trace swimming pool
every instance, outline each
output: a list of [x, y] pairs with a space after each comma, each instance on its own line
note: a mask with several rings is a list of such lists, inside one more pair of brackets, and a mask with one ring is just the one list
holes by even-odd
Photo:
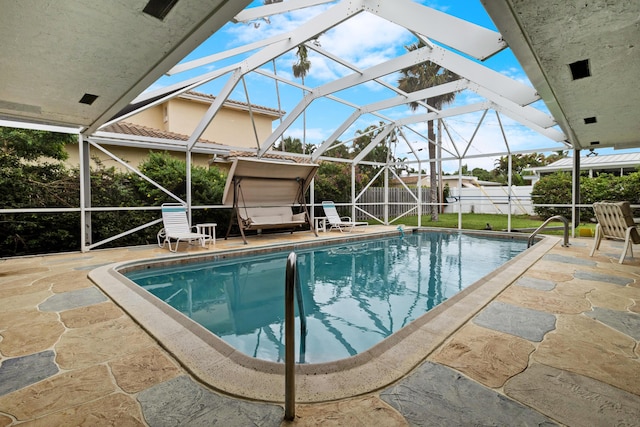
[[[228, 394], [266, 402], [283, 402], [285, 377], [284, 364], [254, 358], [235, 349], [211, 332], [140, 287], [122, 274], [157, 266], [177, 266], [199, 260], [220, 260], [262, 254], [278, 250], [297, 252], [308, 248], [378, 237], [399, 236], [397, 227], [369, 226], [364, 232], [347, 234], [300, 232], [293, 235], [265, 235], [251, 241], [247, 248], [240, 239], [219, 242], [217, 248], [198, 254], [189, 253], [174, 255], [158, 250], [155, 258], [150, 258], [116, 262], [95, 268], [89, 272], [89, 278], [191, 374], [204, 384]], [[468, 322], [484, 307], [492, 301], [562, 240], [555, 236], [540, 236], [540, 240], [533, 246], [366, 351], [351, 357], [331, 362], [296, 364], [296, 401], [301, 402], [322, 402], [361, 395], [383, 388], [400, 379], [421, 363], [456, 331]], [[439, 232], [443, 229], [405, 229], [407, 234]], [[497, 236], [497, 232], [464, 232], [464, 234]], [[506, 234], [502, 237], [526, 240], [527, 235]], [[464, 262], [457, 264], [464, 270]], [[458, 230], [449, 230], [454, 235]]]
[[[405, 235], [365, 240], [297, 250], [300, 286], [307, 325], [307, 336], [301, 336], [298, 321], [296, 325], [296, 359], [298, 363], [322, 363], [350, 357], [366, 351], [499, 267], [526, 249], [526, 240], [507, 238], [495, 238], [470, 234], [443, 232], [418, 232]], [[158, 298], [214, 333], [232, 347], [251, 357], [274, 362], [282, 362], [284, 357], [284, 279], [286, 258], [289, 250], [274, 253], [128, 271], [125, 275]]]

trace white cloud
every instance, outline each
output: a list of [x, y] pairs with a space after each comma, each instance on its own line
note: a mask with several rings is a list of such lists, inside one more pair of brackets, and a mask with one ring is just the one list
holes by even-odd
[[[318, 39], [321, 48], [351, 63], [362, 70], [390, 59], [396, 56], [404, 50], [403, 45], [413, 42], [413, 36], [403, 28], [371, 14], [363, 12], [320, 35]], [[304, 9], [281, 15], [270, 16], [270, 24], [263, 21], [255, 21], [260, 26], [256, 29], [253, 23], [235, 25], [225, 30], [234, 46], [256, 41], [287, 32], [291, 31], [330, 7], [329, 4], [315, 7]], [[309, 57], [312, 65], [308, 78], [316, 80], [321, 83], [344, 75], [349, 72], [345, 67], [310, 50]], [[280, 58], [279, 65], [289, 70], [296, 59], [292, 52]]]
[[[414, 42], [414, 36], [405, 29], [367, 12], [363, 12], [320, 35], [318, 41], [323, 49], [363, 69], [382, 63], [405, 53], [404, 46]], [[269, 21], [256, 21], [258, 28], [251, 23], [225, 27], [224, 36], [216, 46], [217, 51], [291, 31], [334, 5], [328, 4], [270, 17]], [[308, 111], [306, 137], [307, 142], [316, 144], [321, 142], [333, 132], [352, 111], [345, 109], [343, 120], [338, 113], [339, 108], [322, 104], [320, 108], [313, 110], [320, 101], [316, 100]], [[490, 111], [468, 150], [469, 155], [506, 151], [502, 135], [493, 111]], [[309, 49], [311, 68], [305, 80], [306, 85], [312, 88], [352, 73], [349, 69]], [[554, 146], [547, 139], [501, 115], [511, 150], [523, 150], [533, 146]], [[455, 142], [447, 141], [452, 151], [454, 142], [459, 152], [463, 152], [475, 129], [481, 113], [447, 119]], [[392, 92], [374, 83], [369, 82], [357, 88], [341, 91], [336, 95], [355, 104], [364, 105], [384, 97], [394, 96]], [[275, 86], [271, 81], [246, 77], [252, 103], [278, 108]], [[512, 54], [507, 50], [487, 60], [485, 64], [505, 75], [528, 85], [529, 81]], [[282, 109], [290, 112], [301, 99], [303, 93], [298, 89], [281, 83], [278, 88]], [[295, 48], [276, 59], [278, 75], [287, 79], [301, 81], [293, 77], [291, 67], [296, 61]], [[364, 130], [369, 124], [376, 124], [380, 119], [371, 115], [359, 119], [339, 138], [343, 140], [350, 138], [356, 129]], [[474, 92], [466, 91], [457, 95], [455, 105], [464, 105], [485, 100]], [[495, 157], [483, 159], [467, 159], [463, 162], [471, 168], [480, 167], [488, 170], [493, 169]], [[413, 114], [405, 105], [382, 112], [388, 117], [394, 119]], [[286, 132], [287, 136], [303, 139], [302, 123], [299, 117]], [[448, 7], [447, 2], [440, 0], [418, 0], [422, 4], [446, 12]], [[426, 136], [427, 123], [418, 123], [410, 127]], [[382, 78], [393, 86], [397, 85], [397, 74], [390, 74]], [[262, 67], [270, 72], [274, 72], [270, 63]], [[234, 93], [244, 96], [240, 84]], [[411, 139], [420, 139], [409, 131], [406, 136]], [[425, 113], [424, 107], [415, 113]], [[427, 144], [423, 141], [417, 144]]]
[[368, 13], [360, 13], [360, 14], [342, 23], [321, 36], [319, 40], [326, 50], [347, 60], [359, 67], [364, 69], [397, 56], [399, 48], [411, 41], [412, 37], [404, 28]]
[[297, 10], [287, 13], [268, 17], [268, 22], [265, 20], [258, 20], [244, 24], [239, 24], [231, 26], [226, 32], [233, 37], [231, 41], [235, 46], [257, 41], [294, 30], [304, 23], [328, 9], [331, 5], [320, 5], [318, 6]]

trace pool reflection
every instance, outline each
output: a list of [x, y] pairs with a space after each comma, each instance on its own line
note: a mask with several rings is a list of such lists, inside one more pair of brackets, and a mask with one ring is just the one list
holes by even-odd
[[[372, 240], [335, 246], [327, 246], [297, 252], [301, 294], [307, 321], [308, 334], [301, 340], [298, 322], [296, 338], [299, 344], [297, 359], [300, 363], [315, 363], [336, 360], [363, 352], [493, 270], [526, 248], [526, 241], [491, 239], [455, 233], [416, 233], [408, 236]], [[156, 296], [213, 332], [235, 348], [251, 356], [272, 361], [282, 361], [284, 357], [284, 280], [287, 251], [268, 255], [189, 265], [156, 271], [152, 269], [130, 272], [127, 276]]]

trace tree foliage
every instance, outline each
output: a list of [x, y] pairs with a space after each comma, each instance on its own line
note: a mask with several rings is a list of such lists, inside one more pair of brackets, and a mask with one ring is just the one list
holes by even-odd
[[[593, 178], [586, 176], [581, 176], [580, 185], [580, 204], [591, 204], [595, 202], [607, 200], [614, 201], [629, 201], [633, 204], [640, 204], [640, 172], [636, 172], [623, 176], [619, 176], [603, 173]], [[557, 172], [541, 178], [535, 185], [532, 192], [532, 196], [534, 204], [572, 204], [572, 179], [571, 174], [564, 172]], [[562, 215], [567, 217], [571, 216], [571, 208], [536, 206], [535, 213], [545, 218], [555, 215]], [[593, 216], [592, 208], [581, 208], [580, 212], [581, 218], [589, 218]]]
[[293, 138], [289, 136], [289, 137], [284, 138], [277, 144], [274, 147], [275, 150], [282, 151], [290, 153], [297, 153], [301, 154], [305, 153], [309, 154], [315, 152], [316, 146], [312, 144], [303, 144], [299, 138]]
[[47, 160], [48, 158], [54, 161], [65, 160], [69, 157], [65, 149], [66, 144], [77, 142], [76, 136], [72, 135], [34, 130], [0, 127], [0, 156], [2, 167], [13, 166], [25, 166], [27, 162], [40, 161], [45, 164], [51, 164]]
[[[373, 140], [383, 131], [383, 122], [376, 125], [372, 125], [361, 131], [355, 131], [358, 136], [354, 139], [353, 146], [353, 150], [351, 154], [351, 158], [355, 157], [368, 147]], [[389, 149], [393, 135], [387, 135], [384, 143], [378, 143], [362, 160], [386, 164], [388, 160], [391, 160]], [[359, 165], [358, 171], [365, 176], [360, 176], [359, 180], [369, 182], [381, 170], [382, 166], [366, 165]], [[380, 175], [372, 182], [372, 186], [384, 186], [384, 177]]]
[[[567, 151], [559, 151], [547, 157], [542, 153], [516, 154], [511, 156], [512, 170], [512, 185], [518, 186], [527, 184], [523, 178], [524, 170], [527, 168], [545, 166], [567, 156]], [[496, 160], [496, 165], [493, 171], [495, 177], [495, 181], [505, 184], [509, 182], [508, 178], [509, 164], [509, 156], [503, 156]]]
[[343, 202], [351, 200], [351, 168], [350, 164], [324, 161], [320, 165], [314, 184], [315, 197], [317, 201], [330, 200], [338, 202]]
[[[545, 166], [567, 156], [567, 151], [558, 151], [550, 155], [546, 156], [542, 153], [518, 154], [512, 156], [512, 185], [528, 185], [524, 178], [526, 175], [526, 168]], [[483, 181], [499, 182], [506, 185], [508, 182], [508, 172], [509, 156], [503, 156], [495, 161], [495, 168], [490, 171], [480, 168], [475, 168], [469, 172], [467, 165], [463, 165], [461, 171], [458, 172], [464, 175], [472, 175]]]
[[302, 79], [304, 85], [304, 79], [308, 73], [311, 67], [311, 63], [308, 57], [308, 50], [305, 44], [301, 44], [297, 46], [296, 55], [297, 61], [292, 65], [292, 69], [294, 77]]
[[[71, 135], [31, 130], [0, 127], [0, 197], [2, 209], [49, 208], [76, 208], [79, 204], [78, 171], [68, 169], [60, 162], [68, 157], [64, 146], [77, 140]], [[7, 256], [24, 254], [26, 249], [35, 247], [50, 248], [60, 251], [77, 249], [73, 237], [80, 227], [79, 214], [71, 212], [66, 213], [45, 213], [5, 214], [0, 215], [0, 256]]]
[[[398, 80], [398, 88], [406, 92], [412, 92], [440, 85], [460, 79], [460, 76], [434, 62], [426, 61], [401, 70], [401, 76]], [[422, 100], [438, 111], [455, 100], [457, 92], [450, 92], [445, 94]], [[436, 161], [431, 161], [429, 166], [430, 170], [429, 174], [430, 178], [431, 200], [438, 200], [437, 178]], [[428, 121], [428, 139], [433, 142], [436, 138], [433, 121]], [[409, 51], [414, 51], [427, 46], [421, 39], [420, 41], [405, 48]], [[429, 160], [435, 160], [436, 156], [436, 151], [434, 143], [429, 143], [428, 148]], [[435, 205], [431, 205], [431, 221], [437, 221], [439, 207]], [[414, 101], [408, 104], [414, 112], [420, 105], [419, 101]]]
[[[60, 212], [5, 214], [0, 215], [0, 257], [80, 250], [80, 213], [76, 211], [80, 204], [80, 179], [78, 169], [66, 167], [62, 162], [66, 157], [65, 145], [75, 141], [75, 136], [18, 129], [0, 128], [0, 199], [3, 209], [47, 208], [71, 208], [73, 212]], [[173, 201], [149, 182], [132, 173], [121, 171], [113, 167], [107, 167], [95, 158], [91, 172], [91, 207], [106, 207], [157, 206], [166, 201]], [[91, 232], [93, 241], [99, 241], [151, 221], [159, 217], [158, 211], [95, 211], [91, 213]], [[166, 153], [150, 153], [149, 157], [139, 166], [150, 178], [182, 198], [186, 198], [186, 163]], [[194, 204], [211, 205], [220, 204], [226, 177], [218, 168], [208, 168], [192, 166], [192, 195]], [[159, 227], [150, 227], [107, 244], [103, 247], [124, 246], [154, 243]], [[228, 210], [194, 210], [193, 222], [212, 222], [227, 223], [229, 216]]]
[[[337, 202], [347, 202], [351, 200], [351, 165], [347, 163], [327, 162], [322, 161], [315, 179], [315, 194], [316, 200], [333, 200]], [[338, 158], [353, 159], [362, 149], [366, 148], [379, 131], [369, 133], [378, 126], [371, 126], [364, 130], [355, 132], [360, 136], [355, 139], [351, 151], [343, 145], [339, 145], [331, 150], [333, 156]], [[378, 171], [380, 167], [369, 165], [356, 165], [355, 170], [355, 184], [357, 193], [367, 184]], [[377, 145], [364, 159], [371, 161], [386, 163], [389, 149], [383, 145]], [[297, 138], [286, 137], [284, 141], [286, 151], [292, 153], [302, 153], [302, 142]], [[312, 152], [315, 147], [311, 149], [307, 148], [307, 152]], [[380, 184], [383, 178], [378, 178]]]

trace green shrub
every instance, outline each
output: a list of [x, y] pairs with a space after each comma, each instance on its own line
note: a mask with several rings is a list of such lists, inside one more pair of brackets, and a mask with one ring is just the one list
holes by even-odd
[[[604, 173], [592, 178], [582, 175], [580, 183], [580, 204], [592, 204], [596, 202], [605, 200], [618, 201], [629, 201], [633, 204], [640, 204], [640, 172], [635, 172], [625, 176], [616, 176]], [[543, 177], [536, 183], [532, 191], [533, 204], [571, 204], [572, 179], [571, 174], [564, 172], [558, 172]], [[571, 208], [536, 206], [534, 209], [536, 214], [544, 218], [556, 215], [562, 215], [568, 218], [571, 214]], [[593, 208], [580, 208], [580, 215], [583, 220], [593, 216]]]

